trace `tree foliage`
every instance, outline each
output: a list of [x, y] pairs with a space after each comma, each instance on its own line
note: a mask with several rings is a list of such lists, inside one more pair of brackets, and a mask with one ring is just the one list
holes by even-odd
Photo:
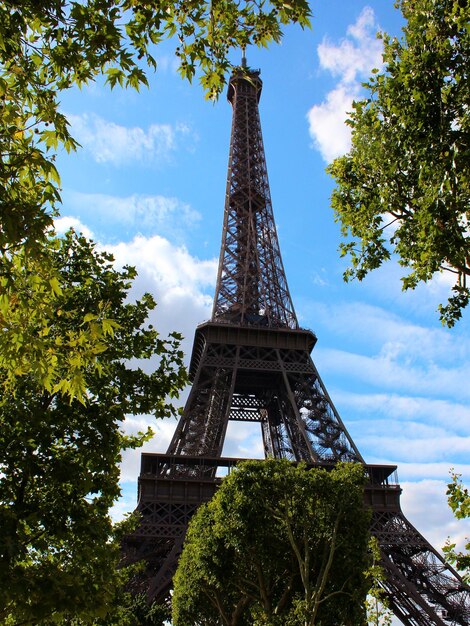
[[[116, 593], [107, 613], [104, 617], [97, 617], [92, 620], [74, 617], [70, 619], [66, 618], [60, 621], [60, 626], [168, 626], [171, 615], [171, 611], [167, 605], [160, 605], [156, 603], [149, 604], [148, 599], [146, 594], [133, 594], [121, 586], [116, 588]], [[130, 568], [126, 568], [124, 576], [131, 576]]]
[[[55, 308], [48, 313], [49, 324], [43, 332], [61, 343], [64, 337], [74, 337], [85, 323], [88, 332], [96, 335], [96, 362], [91, 366], [82, 366], [77, 376], [81, 376], [86, 393], [79, 399], [71, 400], [57, 387], [39, 385], [32, 374], [19, 377], [3, 396], [0, 407], [0, 621], [12, 624], [36, 624], [55, 621], [66, 615], [81, 616], [87, 619], [104, 613], [122, 579], [116, 568], [119, 557], [119, 539], [124, 529], [112, 524], [108, 511], [119, 496], [119, 464], [123, 450], [140, 446], [152, 433], [125, 436], [121, 429], [125, 415], [152, 413], [159, 417], [174, 414], [171, 401], [186, 380], [177, 334], [163, 340], [145, 320], [155, 304], [149, 294], [133, 304], [125, 300], [135, 272], [131, 267], [117, 272], [109, 254], [99, 252], [83, 238], [71, 233], [54, 245], [54, 268], [60, 277], [61, 288], [55, 299]], [[158, 359], [154, 373], [146, 374], [139, 365], [140, 359]], [[31, 262], [27, 267], [33, 280], [37, 268]], [[80, 359], [80, 351], [70, 357]]]
[[[457, 519], [463, 519], [470, 518], [470, 495], [468, 489], [464, 485], [461, 479], [461, 475], [453, 473], [452, 476], [452, 482], [448, 484], [447, 494], [448, 498], [448, 503]], [[470, 584], [470, 542], [467, 538], [466, 552], [456, 551], [456, 544], [449, 541], [443, 549], [448, 561], [457, 568], [466, 582]]]
[[381, 564], [382, 559], [379, 544], [376, 537], [371, 537], [369, 544], [369, 550], [371, 559], [371, 563], [367, 573], [369, 583], [369, 587], [367, 598], [365, 603], [367, 616], [367, 624], [370, 626], [392, 626], [393, 614], [389, 608], [388, 601], [383, 589], [382, 584], [385, 578], [385, 574]]
[[175, 626], [214, 625], [315, 625], [332, 626], [339, 623], [353, 625], [365, 624], [364, 600], [369, 586], [365, 572], [368, 566], [369, 515], [363, 504], [364, 475], [362, 465], [340, 465], [330, 471], [319, 469], [308, 470], [302, 465], [296, 466], [284, 460], [247, 461], [225, 479], [211, 502], [201, 507], [191, 521], [174, 581], [173, 608], [173, 622]]
[[341, 254], [350, 256], [352, 266], [344, 273], [347, 280], [354, 277], [361, 279], [396, 253], [401, 265], [411, 271], [402, 278], [403, 289], [413, 288], [422, 281], [427, 282], [438, 272], [449, 272], [456, 277], [448, 303], [439, 307], [442, 322], [450, 327], [461, 317], [462, 309], [469, 303], [470, 251], [470, 226], [468, 153], [469, 149], [469, 104], [468, 77], [470, 42], [469, 22], [470, 7], [464, 0], [398, 0], [406, 22], [402, 40], [383, 35], [385, 71], [375, 73], [366, 86], [369, 98], [354, 103], [349, 123], [352, 128], [352, 148], [348, 154], [335, 160], [328, 169], [338, 184], [332, 194], [332, 204], [347, 241], [340, 246]]

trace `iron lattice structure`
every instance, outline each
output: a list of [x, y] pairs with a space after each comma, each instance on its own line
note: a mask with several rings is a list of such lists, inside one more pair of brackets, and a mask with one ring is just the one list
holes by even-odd
[[196, 329], [190, 368], [192, 390], [166, 455], [143, 454], [139, 480], [138, 509], [142, 516], [140, 528], [125, 540], [125, 550], [130, 560], [146, 559], [148, 566], [141, 583], [151, 599], [167, 599], [189, 520], [199, 505], [211, 498], [220, 480], [216, 475], [219, 467], [232, 467], [238, 460], [221, 458], [228, 420], [260, 422], [265, 456], [328, 466], [340, 461], [361, 462], [366, 466], [369, 479], [365, 494], [366, 505], [372, 508], [372, 533], [378, 538], [386, 577], [383, 587], [394, 613], [407, 626], [468, 626], [470, 619], [470, 590], [442, 557], [407, 520], [401, 511], [399, 499], [401, 491], [394, 476], [395, 466], [367, 466], [337, 412], [310, 356], [317, 338], [311, 331], [300, 329], [289, 292], [281, 258], [271, 202], [258, 107], [262, 86], [259, 73], [239, 67], [230, 80], [228, 98], [233, 108], [233, 115], [222, 243], [212, 319]]

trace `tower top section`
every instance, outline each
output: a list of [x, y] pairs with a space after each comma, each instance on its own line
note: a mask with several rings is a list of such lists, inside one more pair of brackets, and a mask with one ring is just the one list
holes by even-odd
[[288, 288], [280, 252], [271, 200], [258, 106], [262, 89], [260, 72], [246, 68], [242, 65], [234, 70], [229, 82], [227, 97], [233, 108], [232, 126], [221, 250], [212, 321], [243, 325], [298, 329], [298, 323]]
[[241, 66], [235, 69], [229, 81], [229, 84], [227, 92], [227, 100], [234, 106], [233, 100], [238, 89], [239, 93], [244, 90], [254, 89], [256, 92], [256, 99], [258, 104], [261, 96], [263, 83], [260, 77], [260, 70], [252, 70], [246, 67], [246, 58], [243, 57]]

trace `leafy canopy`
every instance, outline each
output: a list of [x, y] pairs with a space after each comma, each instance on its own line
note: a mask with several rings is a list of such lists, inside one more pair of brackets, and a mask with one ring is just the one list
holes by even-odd
[[[129, 267], [117, 272], [110, 254], [99, 252], [83, 238], [70, 233], [54, 247], [54, 268], [60, 277], [61, 289], [55, 299], [55, 308], [48, 313], [47, 335], [61, 342], [63, 337], [74, 336], [83, 325], [97, 337], [97, 363], [82, 367], [76, 375], [82, 377], [86, 392], [81, 399], [70, 400], [58, 387], [47, 388], [37, 383], [33, 375], [23, 375], [3, 395], [0, 407], [0, 622], [12, 624], [37, 624], [69, 615], [88, 619], [105, 613], [125, 574], [117, 572], [120, 537], [124, 530], [112, 523], [108, 510], [120, 495], [119, 480], [122, 451], [142, 445], [152, 432], [127, 435], [121, 431], [125, 415], [154, 414], [159, 417], [176, 413], [170, 403], [186, 380], [178, 334], [162, 340], [146, 320], [155, 303], [148, 294], [135, 303], [127, 302], [127, 296], [135, 271]], [[144, 372], [139, 363], [153, 357], [157, 359], [156, 370], [149, 375]], [[33, 278], [37, 269], [32, 262], [26, 267]], [[79, 349], [70, 359], [80, 359]]]
[[367, 624], [370, 626], [392, 626], [393, 618], [393, 614], [389, 607], [389, 603], [384, 591], [383, 582], [386, 578], [382, 565], [382, 558], [379, 543], [376, 537], [372, 536], [369, 542], [369, 547], [371, 562], [367, 575], [370, 582], [370, 586], [365, 604], [367, 616]]
[[401, 265], [411, 271], [402, 278], [403, 289], [415, 288], [421, 281], [428, 282], [438, 271], [454, 275], [454, 284], [447, 304], [439, 306], [441, 321], [449, 326], [453, 325], [469, 302], [470, 246], [469, 170], [468, 165], [469, 135], [469, 109], [468, 72], [470, 61], [469, 4], [462, 0], [399, 0], [396, 5], [401, 8], [406, 21], [403, 40], [383, 36], [385, 71], [375, 73], [367, 85], [368, 98], [354, 103], [349, 123], [352, 128], [352, 148], [348, 154], [335, 160], [328, 169], [338, 184], [332, 194], [332, 205], [347, 241], [340, 246], [342, 256], [349, 255], [352, 264], [345, 274], [346, 281], [355, 277], [360, 279], [396, 254]]
[[[470, 518], [470, 493], [461, 480], [461, 475], [452, 473], [452, 482], [448, 484], [447, 494], [448, 498], [448, 503], [457, 519], [465, 519]], [[465, 582], [470, 583], [470, 542], [468, 538], [465, 547], [466, 552], [456, 551], [456, 543], [451, 543], [449, 539], [443, 550], [448, 561], [457, 568]]]
[[362, 465], [342, 464], [329, 471], [296, 466], [285, 460], [266, 460], [245, 462], [225, 479], [211, 502], [200, 507], [190, 523], [183, 550], [174, 579], [172, 618], [175, 626], [216, 625], [307, 625], [365, 624], [364, 602], [368, 587], [366, 572], [368, 565], [369, 514], [363, 504], [364, 475]]

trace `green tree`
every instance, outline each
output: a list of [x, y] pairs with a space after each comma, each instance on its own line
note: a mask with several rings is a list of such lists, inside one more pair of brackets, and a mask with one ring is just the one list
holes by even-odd
[[[470, 495], [468, 490], [464, 485], [461, 479], [461, 475], [452, 473], [452, 482], [448, 484], [447, 494], [448, 498], [448, 503], [457, 519], [465, 519], [470, 517]], [[470, 541], [465, 545], [466, 552], [461, 552], [456, 550], [456, 543], [451, 543], [449, 539], [443, 550], [448, 561], [457, 568], [466, 582], [470, 584]]]
[[384, 571], [381, 565], [381, 556], [379, 544], [376, 537], [371, 537], [369, 544], [369, 550], [371, 559], [371, 563], [367, 573], [370, 588], [369, 589], [365, 604], [367, 615], [367, 624], [371, 626], [391, 626], [393, 615], [388, 606], [388, 602], [383, 590], [381, 584], [385, 577]]
[[[125, 415], [152, 414], [161, 417], [176, 413], [170, 403], [186, 380], [178, 334], [162, 340], [146, 320], [155, 303], [149, 294], [133, 304], [126, 299], [135, 272], [134, 268], [114, 269], [112, 256], [99, 251], [82, 237], [70, 234], [54, 243], [54, 268], [60, 277], [61, 290], [56, 296], [54, 310], [48, 312], [49, 325], [43, 331], [60, 343], [64, 337], [75, 337], [84, 321], [95, 336], [95, 365], [80, 370], [85, 392], [80, 400], [71, 400], [56, 390], [47, 390], [30, 375], [19, 377], [3, 396], [0, 405], [0, 581], [0, 622], [11, 624], [31, 624], [52, 623], [65, 616], [82, 617], [86, 620], [105, 614], [126, 574], [117, 571], [120, 537], [129, 526], [113, 525], [108, 511], [119, 496], [119, 463], [123, 450], [140, 446], [151, 435], [151, 431], [131, 436], [121, 432]], [[158, 363], [153, 374], [145, 374], [139, 363], [154, 357]], [[36, 268], [32, 262], [26, 266], [33, 280]]]
[[[17, 377], [31, 375], [48, 390], [58, 384], [65, 395], [79, 398], [86, 391], [80, 384], [79, 368], [67, 369], [68, 357], [77, 350], [75, 340], [88, 349], [80, 354], [84, 369], [92, 365], [95, 342], [86, 323], [77, 329], [77, 336], [70, 340], [64, 336], [59, 347], [46, 336], [37, 337], [37, 328], [48, 324], [48, 312], [56, 306], [55, 299], [61, 287], [48, 240], [48, 231], [60, 206], [60, 177], [55, 165], [55, 156], [58, 149], [75, 150], [78, 146], [70, 133], [68, 121], [59, 108], [61, 92], [74, 86], [82, 87], [102, 75], [111, 88], [117, 85], [138, 88], [147, 84], [146, 70], [156, 68], [153, 49], [163, 40], [173, 38], [181, 76], [191, 81], [197, 72], [208, 97], [214, 98], [220, 93], [230, 68], [229, 55], [231, 50], [252, 44], [262, 46], [281, 40], [282, 26], [296, 21], [303, 27], [307, 25], [310, 12], [306, 0], [257, 0], [253, 2], [233, 0], [199, 0], [188, 2], [133, 0], [6, 0], [0, 4], [0, 188], [0, 279], [1, 283], [0, 324], [8, 329], [0, 343], [0, 365], [6, 385], [14, 385]], [[18, 270], [30, 258], [39, 262], [31, 307], [17, 292], [14, 282], [19, 279], [21, 285], [30, 280], [29, 269], [21, 277]]]
[[307, 470], [304, 465], [296, 466], [285, 460], [247, 461], [225, 479], [211, 502], [201, 507], [191, 521], [174, 581], [172, 613], [174, 626], [215, 625], [304, 625], [365, 624], [364, 602], [368, 587], [366, 572], [368, 564], [369, 515], [363, 504], [364, 475], [362, 466], [350, 464], [340, 465], [330, 471], [319, 469]]
[[448, 304], [439, 306], [441, 321], [449, 326], [453, 325], [469, 302], [470, 250], [470, 227], [468, 150], [469, 146], [469, 101], [468, 78], [470, 43], [470, 6], [465, 0], [399, 0], [397, 4], [406, 20], [403, 40], [384, 36], [384, 71], [375, 73], [366, 86], [368, 98], [354, 103], [349, 123], [352, 128], [352, 148], [348, 154], [335, 160], [328, 169], [338, 184], [332, 194], [332, 205], [347, 241], [340, 245], [341, 256], [349, 255], [352, 264], [345, 274], [345, 279], [361, 279], [396, 253], [401, 265], [411, 271], [402, 278], [403, 289], [413, 288], [422, 281], [427, 282], [438, 272], [448, 272], [456, 276]]
[[[149, 604], [146, 594], [133, 594], [129, 592], [122, 586], [118, 586], [113, 600], [110, 605], [106, 616], [96, 618], [92, 620], [78, 618], [66, 619], [60, 621], [60, 626], [154, 626], [167, 626], [171, 617], [171, 612], [169, 607], [165, 605], [160, 605], [155, 603]], [[131, 573], [126, 571], [125, 576]]]

